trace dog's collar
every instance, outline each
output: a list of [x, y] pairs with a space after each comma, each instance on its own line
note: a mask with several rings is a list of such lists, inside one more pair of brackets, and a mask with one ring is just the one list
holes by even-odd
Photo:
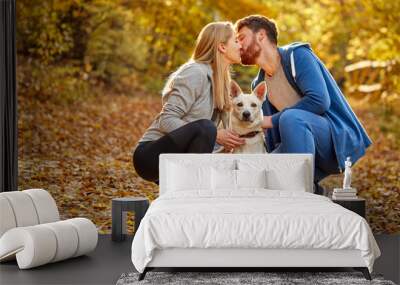
[[240, 135], [239, 136], [239, 137], [246, 138], [251, 138], [257, 135], [260, 131], [253, 131], [248, 133]]

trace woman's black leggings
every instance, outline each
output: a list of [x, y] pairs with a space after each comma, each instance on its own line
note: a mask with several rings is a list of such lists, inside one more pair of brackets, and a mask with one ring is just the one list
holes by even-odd
[[139, 176], [146, 180], [154, 182], [158, 184], [159, 176], [159, 155], [162, 153], [210, 153], [213, 151], [216, 140], [217, 132], [216, 126], [211, 120], [205, 119], [202, 119], [188, 123], [177, 129], [154, 141], [148, 141], [139, 143], [133, 154], [133, 164], [135, 169]]

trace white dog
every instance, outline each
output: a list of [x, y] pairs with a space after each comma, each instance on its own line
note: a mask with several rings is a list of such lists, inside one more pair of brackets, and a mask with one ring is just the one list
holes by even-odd
[[245, 144], [238, 147], [234, 148], [233, 153], [266, 153], [264, 132], [261, 126], [263, 121], [263, 115], [261, 107], [263, 102], [265, 99], [267, 91], [267, 86], [265, 81], [258, 84], [252, 92], [251, 94], [244, 94], [238, 84], [232, 80], [231, 83], [231, 88], [232, 108], [231, 112], [223, 114], [223, 120], [228, 122], [223, 124], [241, 136], [240, 137], [245, 138]]

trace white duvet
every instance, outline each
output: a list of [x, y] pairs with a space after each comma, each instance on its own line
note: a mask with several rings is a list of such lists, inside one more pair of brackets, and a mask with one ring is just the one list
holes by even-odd
[[220, 192], [216, 198], [215, 193], [208, 195], [204, 192], [200, 195], [195, 191], [165, 193], [152, 202], [135, 235], [132, 245], [132, 261], [137, 271], [142, 272], [148, 263], [152, 260], [154, 249], [175, 248], [275, 248], [358, 249], [370, 272], [372, 271], [374, 260], [380, 256], [380, 252], [369, 226], [364, 218], [332, 202], [329, 198], [305, 192], [293, 191], [284, 191], [261, 189], [250, 189], [232, 192]]

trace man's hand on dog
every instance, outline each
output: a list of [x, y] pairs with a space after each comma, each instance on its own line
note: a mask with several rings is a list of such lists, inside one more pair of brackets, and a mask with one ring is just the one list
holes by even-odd
[[246, 143], [244, 138], [240, 138], [238, 134], [235, 132], [230, 130], [222, 129], [218, 129], [217, 134], [217, 140], [216, 138], [217, 143], [223, 146], [225, 150], [229, 151], [229, 152], [233, 149]]
[[272, 122], [272, 116], [265, 116], [264, 115], [263, 120], [261, 127], [264, 129], [271, 128], [273, 127]]

